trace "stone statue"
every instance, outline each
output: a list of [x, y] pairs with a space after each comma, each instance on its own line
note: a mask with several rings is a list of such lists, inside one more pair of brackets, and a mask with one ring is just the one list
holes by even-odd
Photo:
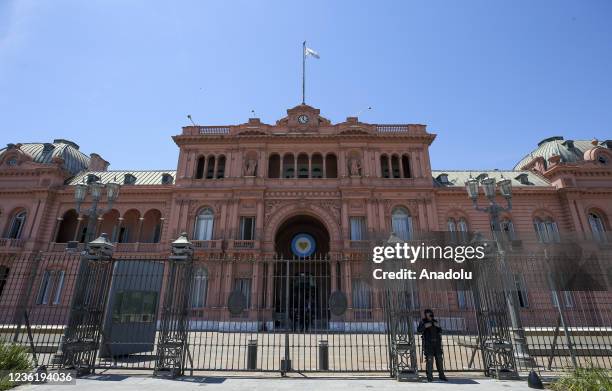
[[352, 160], [351, 158], [350, 169], [350, 175], [353, 176], [360, 176], [360, 172], [361, 166], [360, 162], [358, 158], [353, 158]]
[[245, 164], [245, 176], [255, 176], [256, 169], [257, 167], [257, 161], [254, 159], [248, 159]]

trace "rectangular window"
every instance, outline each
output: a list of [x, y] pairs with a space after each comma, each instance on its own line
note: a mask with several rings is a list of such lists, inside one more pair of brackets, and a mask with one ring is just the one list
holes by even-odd
[[51, 271], [45, 271], [42, 277], [41, 283], [39, 291], [37, 298], [37, 304], [47, 304], [51, 289]]
[[519, 306], [522, 308], [529, 308], [528, 294], [524, 277], [520, 274], [514, 274], [515, 285]]
[[65, 273], [62, 269], [61, 271], [56, 271], [55, 276], [56, 283], [55, 284], [55, 291], [53, 300], [52, 304], [56, 305], [60, 303], [61, 301], [61, 294], [63, 289]]
[[240, 292], [245, 296], [246, 300], [246, 307], [247, 309], [251, 307], [251, 279], [249, 278], [238, 278], [234, 280], [234, 290], [236, 290]]
[[206, 270], [202, 268], [197, 268], [193, 276], [191, 298], [191, 304], [192, 308], [202, 308], [206, 306], [207, 295], [208, 285], [208, 274]]
[[465, 280], [458, 280], [457, 283], [456, 290], [458, 306], [461, 309], [465, 309], [474, 308], [472, 291], [471, 291], [469, 286]]
[[350, 217], [350, 240], [365, 240], [365, 234], [366, 230], [365, 221], [365, 217]]
[[573, 295], [571, 291], [558, 291], [556, 295], [554, 291], [551, 292], [552, 302], [554, 307], [557, 308], [559, 304], [558, 302], [559, 298], [562, 298], [564, 306], [567, 308], [573, 308], [574, 306], [574, 302]]
[[240, 229], [239, 236], [240, 240], [254, 240], [255, 221], [255, 217], [246, 217], [242, 216], [244, 217], [240, 217]]
[[65, 271], [61, 270], [46, 270], [42, 276], [41, 283], [37, 297], [36, 304], [48, 304], [51, 299], [51, 304], [56, 305], [61, 303], [61, 295], [63, 290]]
[[361, 279], [352, 279], [352, 303], [355, 316], [355, 319], [370, 319], [372, 315], [371, 308], [372, 310], [372, 292], [370, 287]]
[[361, 279], [352, 279], [352, 301], [354, 309], [372, 309], [372, 295], [370, 287]]
[[197, 240], [212, 240], [213, 228], [213, 216], [205, 214], [198, 216], [196, 221], [195, 238]]
[[7, 284], [9, 272], [10, 270], [8, 267], [4, 266], [0, 266], [0, 298], [1, 298], [6, 284]]

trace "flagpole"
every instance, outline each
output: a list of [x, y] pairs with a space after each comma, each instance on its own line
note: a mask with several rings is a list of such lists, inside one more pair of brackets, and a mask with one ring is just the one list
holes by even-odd
[[303, 41], [302, 58], [302, 104], [305, 104], [305, 70], [306, 50], [306, 41]]

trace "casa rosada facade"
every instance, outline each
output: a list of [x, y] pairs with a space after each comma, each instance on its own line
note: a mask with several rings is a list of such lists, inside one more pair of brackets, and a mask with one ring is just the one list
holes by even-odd
[[[277, 256], [286, 258], [302, 254], [330, 259], [331, 290], [343, 289], [354, 308], [373, 304], [368, 301], [358, 304], [355, 290], [367, 289], [358, 282], [363, 273], [338, 259], [363, 251], [371, 238], [387, 238], [391, 232], [403, 239], [414, 239], [421, 233], [444, 231], [491, 232], [488, 215], [474, 209], [464, 187], [469, 177], [480, 179], [489, 177], [511, 179], [513, 187], [512, 210], [501, 215], [502, 232], [523, 248], [542, 242], [559, 242], [567, 235], [577, 235], [601, 245], [596, 251], [604, 251], [612, 240], [612, 140], [568, 140], [558, 136], [545, 139], [523, 157], [512, 170], [433, 171], [428, 148], [437, 137], [420, 124], [366, 124], [353, 117], [335, 125], [321, 115], [319, 109], [298, 104], [272, 126], [253, 117], [243, 124], [227, 126], [186, 126], [173, 139], [181, 152], [175, 169], [155, 171], [110, 171], [108, 162], [96, 153], [84, 154], [74, 142], [60, 139], [45, 143], [12, 143], [0, 150], [0, 285], [7, 286], [18, 266], [10, 259], [26, 259], [27, 254], [43, 254], [38, 267], [46, 272], [32, 285], [31, 306], [68, 306], [70, 298], [62, 276], [75, 268], [75, 263], [47, 261], [46, 255], [67, 252], [66, 247], [80, 248], [86, 237], [88, 196], [77, 213], [75, 201], [75, 184], [116, 181], [122, 185], [117, 200], [96, 222], [96, 236], [104, 232], [115, 245], [115, 257], [161, 258], [170, 252], [170, 243], [185, 231], [195, 247], [194, 279], [199, 279], [194, 300], [200, 308], [223, 306], [226, 299], [210, 292], [230, 292], [236, 284], [255, 301], [273, 311], [274, 304], [254, 299], [259, 295], [272, 295], [273, 285], [264, 283], [266, 273], [274, 273], [271, 269], [244, 268], [227, 260], [233, 257], [252, 258], [256, 265]], [[450, 298], [451, 308], [461, 308], [460, 298]], [[103, 194], [100, 207], [108, 206]]]

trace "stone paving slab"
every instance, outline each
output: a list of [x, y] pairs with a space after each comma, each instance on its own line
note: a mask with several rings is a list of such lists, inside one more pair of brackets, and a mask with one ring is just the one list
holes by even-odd
[[330, 390], [338, 391], [385, 390], [453, 391], [458, 390], [493, 391], [528, 390], [526, 380], [514, 381], [499, 381], [485, 378], [451, 377], [449, 382], [417, 383], [400, 383], [391, 379], [359, 378], [342, 378], [290, 377], [286, 378], [256, 377], [225, 377], [221, 376], [185, 377], [174, 380], [169, 380], [143, 376], [107, 375], [101, 374], [77, 380], [76, 389], [69, 385], [26, 385], [18, 387], [17, 391], [68, 391], [72, 389], [82, 391], [95, 391], [176, 390], [199, 390], [240, 391], [244, 390], [265, 391], [307, 391]]

